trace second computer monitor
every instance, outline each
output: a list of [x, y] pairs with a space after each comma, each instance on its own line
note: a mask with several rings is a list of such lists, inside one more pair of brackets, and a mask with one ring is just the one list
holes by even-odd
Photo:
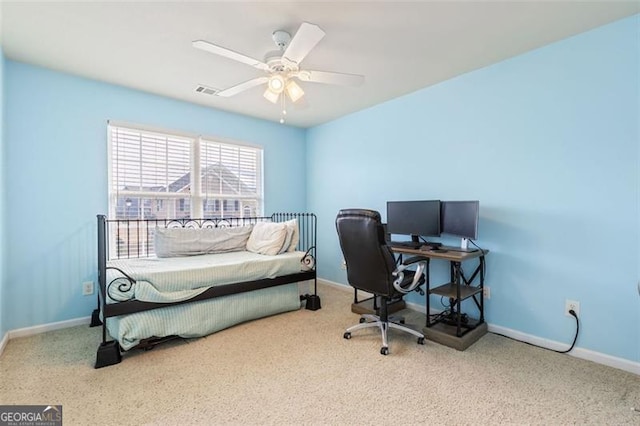
[[464, 239], [477, 240], [479, 215], [479, 201], [443, 201], [441, 204], [441, 233], [460, 237]]
[[387, 232], [391, 234], [411, 235], [413, 241], [418, 241], [419, 236], [427, 237], [440, 236], [440, 200], [426, 200], [424, 201], [391, 201], [387, 202]]

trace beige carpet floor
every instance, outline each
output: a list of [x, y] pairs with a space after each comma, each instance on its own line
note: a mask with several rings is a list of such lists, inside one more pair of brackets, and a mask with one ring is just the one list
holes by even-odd
[[357, 332], [350, 341], [342, 338], [344, 327], [357, 323], [358, 316], [350, 312], [351, 292], [320, 286], [323, 308], [315, 312], [302, 310], [242, 324], [204, 338], [172, 342], [148, 351], [135, 351], [126, 355], [121, 364], [97, 370], [92, 367], [100, 337], [99, 328], [76, 327], [10, 341], [0, 360], [0, 404], [62, 404], [64, 425], [187, 424], [438, 424], [640, 425], [640, 413], [630, 410], [640, 405], [640, 376], [534, 347], [489, 333], [463, 353], [429, 341], [422, 347], [411, 336], [391, 332], [389, 356], [379, 355], [380, 337], [373, 329]]

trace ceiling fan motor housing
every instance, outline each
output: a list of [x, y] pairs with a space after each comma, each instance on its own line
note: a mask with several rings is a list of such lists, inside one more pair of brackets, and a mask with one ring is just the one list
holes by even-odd
[[274, 41], [279, 48], [279, 50], [270, 51], [265, 56], [264, 62], [269, 66], [271, 72], [276, 72], [281, 73], [295, 70], [294, 64], [288, 64], [283, 61], [283, 54], [286, 48], [289, 44], [291, 40], [291, 36], [288, 32], [281, 30], [273, 31], [272, 37]]
[[289, 33], [285, 31], [281, 30], [277, 30], [273, 32], [272, 37], [274, 41], [280, 50], [284, 50], [288, 45], [291, 39], [291, 37]]

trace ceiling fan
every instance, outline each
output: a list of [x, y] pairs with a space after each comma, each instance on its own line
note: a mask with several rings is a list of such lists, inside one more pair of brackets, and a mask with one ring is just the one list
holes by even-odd
[[[285, 95], [293, 102], [297, 102], [305, 93], [295, 80], [307, 82], [347, 86], [356, 86], [362, 84], [365, 76], [360, 75], [321, 71], [300, 69], [300, 64], [309, 53], [326, 34], [318, 25], [302, 22], [293, 38], [284, 30], [273, 31], [272, 37], [279, 49], [267, 53], [264, 62], [234, 51], [203, 40], [192, 41], [193, 47], [215, 54], [252, 66], [268, 74], [252, 79], [217, 92], [217, 96], [230, 97], [249, 89], [264, 84], [268, 84], [263, 96], [274, 104], [280, 99], [284, 105]], [[283, 115], [287, 112], [283, 109]]]

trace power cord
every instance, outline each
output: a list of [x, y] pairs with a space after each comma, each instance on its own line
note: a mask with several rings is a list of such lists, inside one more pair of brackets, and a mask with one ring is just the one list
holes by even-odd
[[576, 331], [575, 336], [571, 345], [569, 349], [562, 351], [552, 349], [542, 346], [527, 342], [499, 333], [491, 332], [494, 334], [514, 340], [523, 343], [536, 347], [544, 349], [558, 353], [563, 354], [570, 352], [574, 347], [576, 343], [578, 337], [579, 331], [579, 320], [577, 315], [574, 310], [569, 310], [569, 314], [575, 318], [576, 322]]
[[476, 248], [482, 251], [483, 249], [479, 246], [477, 245], [473, 239], [468, 239], [468, 241], [472, 243]]
[[444, 307], [446, 308], [435, 314], [429, 314], [430, 320], [430, 321], [435, 322], [437, 322], [451, 315], [451, 312], [452, 306], [450, 302], [450, 299], [446, 298], [442, 295], [440, 303]]
[[[483, 267], [482, 271], [484, 276], [485, 282], [487, 278], [486, 263], [486, 262], [483, 262]], [[468, 241], [472, 243], [476, 248], [482, 252], [485, 251], [477, 244], [476, 244], [474, 240], [470, 239]]]

